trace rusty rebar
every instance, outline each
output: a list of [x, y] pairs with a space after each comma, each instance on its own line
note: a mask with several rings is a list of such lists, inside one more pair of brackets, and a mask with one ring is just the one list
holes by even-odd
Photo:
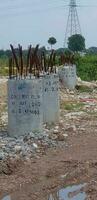
[[16, 67], [18, 70], [19, 73], [19, 68], [17, 56], [16, 57], [15, 51], [12, 45], [10, 45], [14, 59], [16, 64]]

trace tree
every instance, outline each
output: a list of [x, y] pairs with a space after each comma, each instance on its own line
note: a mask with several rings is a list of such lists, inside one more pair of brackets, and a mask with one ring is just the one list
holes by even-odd
[[64, 48], [59, 48], [56, 50], [56, 54], [60, 56], [63, 52], [64, 54]]
[[91, 48], [87, 49], [87, 53], [93, 54], [97, 54], [97, 47], [89, 47]]
[[42, 52], [46, 53], [46, 49], [45, 46], [41, 46], [43, 47], [40, 47], [39, 51]]
[[48, 42], [51, 46], [51, 50], [52, 49], [52, 45], [56, 44], [57, 42], [56, 38], [52, 37], [50, 37], [48, 41]]
[[85, 39], [82, 35], [78, 34], [74, 34], [76, 35], [72, 35], [72, 36], [68, 38], [68, 47], [71, 51], [76, 52], [80, 51], [78, 52], [80, 52], [84, 50], [85, 50]]

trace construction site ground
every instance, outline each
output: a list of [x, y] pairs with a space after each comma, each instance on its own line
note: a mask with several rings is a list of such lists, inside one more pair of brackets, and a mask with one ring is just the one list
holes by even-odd
[[[74, 191], [73, 193], [69, 194], [68, 199], [73, 199], [79, 193], [85, 193], [86, 195], [85, 199], [90, 200], [97, 200], [97, 87], [96, 83], [85, 84], [84, 82], [73, 91], [65, 90], [61, 84], [60, 89], [60, 122], [46, 127], [50, 135], [51, 140], [55, 142], [56, 145], [51, 147], [43, 148], [43, 146], [37, 150], [34, 156], [24, 158], [19, 156], [19, 151], [15, 159], [8, 157], [4, 160], [0, 158], [0, 200], [3, 200], [3, 198], [14, 200], [61, 200], [61, 198], [57, 196], [57, 192], [62, 188], [65, 188], [69, 186], [76, 185], [84, 184], [86, 185], [80, 189], [82, 190]], [[7, 108], [7, 86], [6, 79], [0, 79], [0, 134], [7, 132], [7, 122], [6, 118]], [[2, 148], [3, 148], [0, 140], [0, 152]]]

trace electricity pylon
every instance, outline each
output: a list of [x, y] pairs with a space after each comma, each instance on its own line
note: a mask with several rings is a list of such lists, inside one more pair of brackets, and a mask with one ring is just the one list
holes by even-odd
[[70, 0], [69, 9], [69, 13], [67, 22], [66, 31], [65, 38], [64, 47], [66, 47], [67, 46], [68, 38], [72, 36], [73, 35], [77, 34], [81, 34], [81, 29], [80, 25], [77, 11], [77, 7], [76, 0]]

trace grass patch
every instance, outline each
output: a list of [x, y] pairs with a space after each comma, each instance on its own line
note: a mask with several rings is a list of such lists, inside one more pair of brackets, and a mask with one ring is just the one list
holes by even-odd
[[88, 92], [89, 93], [93, 91], [93, 89], [88, 87], [89, 86], [85, 86], [81, 85], [82, 86], [76, 86], [76, 88], [79, 92], [83, 93], [84, 92]]
[[8, 76], [8, 73], [9, 71], [7, 67], [2, 67], [4, 68], [0, 68], [0, 75], [3, 76]]
[[72, 111], [78, 111], [82, 110], [82, 109], [84, 105], [84, 103], [64, 103], [64, 105], [62, 106], [65, 110]]

